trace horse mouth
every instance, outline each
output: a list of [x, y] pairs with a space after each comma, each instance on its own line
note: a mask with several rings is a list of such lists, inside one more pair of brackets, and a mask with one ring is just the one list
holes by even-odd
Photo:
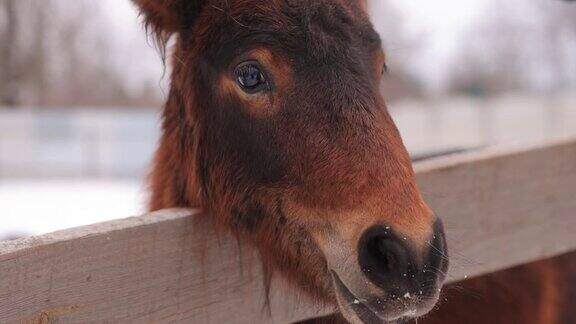
[[[337, 293], [343, 300], [339, 302], [341, 309], [345, 306], [350, 310], [364, 323], [384, 323], [384, 321], [373, 311], [365, 304], [352, 293], [342, 281], [338, 275], [333, 271], [332, 272], [333, 279], [337, 290], [336, 294]], [[347, 310], [343, 309], [343, 313]]]
[[336, 287], [336, 292], [339, 305], [344, 316], [346, 312], [351, 313], [358, 318], [361, 323], [370, 324], [396, 324], [403, 323], [412, 319], [411, 314], [412, 312], [416, 316], [416, 311], [410, 312], [404, 312], [404, 315], [394, 319], [385, 319], [387, 316], [381, 315], [383, 311], [375, 310], [367, 301], [357, 297], [343, 282], [340, 278], [337, 273], [331, 270], [334, 283]]

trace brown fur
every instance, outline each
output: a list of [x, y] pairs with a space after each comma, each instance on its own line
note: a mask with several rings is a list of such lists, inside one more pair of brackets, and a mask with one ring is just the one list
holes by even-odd
[[[419, 193], [409, 157], [378, 90], [385, 59], [378, 36], [367, 19], [365, 1], [332, 0], [134, 0], [144, 15], [148, 29], [155, 35], [163, 52], [171, 36], [176, 40], [170, 57], [172, 64], [171, 87], [163, 115], [163, 131], [150, 179], [151, 193], [150, 210], [176, 207], [196, 207], [204, 210], [217, 230], [231, 232], [254, 245], [260, 252], [269, 286], [270, 273], [277, 270], [303, 291], [323, 302], [335, 304], [335, 292], [326, 255], [334, 251], [348, 250], [355, 253], [361, 236], [370, 226], [387, 225], [411, 244], [422, 260], [426, 256], [435, 218]], [[248, 95], [239, 88], [231, 72], [234, 66], [246, 59], [259, 60], [273, 79], [273, 91], [257, 95]]]
[[[173, 70], [170, 94], [164, 112], [163, 132], [151, 177], [151, 210], [175, 207], [200, 207], [212, 215], [217, 227], [238, 232], [259, 247], [267, 267], [278, 269], [319, 299], [333, 301], [325, 262], [311, 234], [311, 227], [324, 228], [327, 222], [346, 225], [353, 215], [341, 212], [362, 205], [371, 216], [352, 235], [357, 238], [365, 227], [379, 221], [385, 221], [419, 244], [430, 234], [431, 212], [423, 202], [416, 187], [410, 161], [396, 129], [377, 93], [381, 67], [374, 73], [374, 67], [384, 63], [378, 38], [358, 4], [347, 1], [166, 1], [138, 0], [150, 28], [162, 44], [173, 34], [178, 37], [172, 55]], [[292, 101], [299, 97], [319, 97], [305, 92], [325, 92], [335, 80], [350, 84], [333, 84], [334, 89], [317, 102], [301, 102], [299, 109], [271, 105], [266, 99], [249, 101], [233, 87], [232, 81], [218, 72], [217, 80], [200, 80], [199, 76], [211, 77], [215, 70], [202, 70], [217, 65], [224, 50], [212, 44], [231, 44], [227, 37], [250, 38], [254, 31], [263, 28], [286, 43], [269, 45], [265, 49], [253, 48], [256, 57], [274, 67], [277, 84], [283, 92], [272, 98], [276, 103]], [[323, 80], [326, 84], [292, 90], [294, 62], [298, 55], [308, 55], [313, 71], [301, 73], [333, 74], [328, 66], [319, 71], [319, 66], [327, 56], [344, 68], [357, 68], [360, 74], [344, 74]], [[214, 107], [229, 104], [229, 100], [240, 101], [239, 111], [214, 113]], [[222, 85], [216, 92], [196, 86], [209, 81]], [[365, 48], [339, 53], [350, 41]], [[298, 49], [308, 41], [315, 43], [315, 49]], [[334, 112], [322, 111], [326, 102], [334, 105]], [[341, 20], [359, 35], [339, 26]], [[360, 60], [364, 56], [371, 63], [365, 66]], [[194, 15], [184, 16], [186, 11], [194, 11]], [[209, 100], [198, 93], [211, 94]], [[226, 129], [233, 131], [229, 135], [221, 132]], [[233, 143], [225, 142], [230, 138], [238, 140]], [[294, 36], [284, 31], [294, 29]], [[306, 40], [311, 35], [317, 39]]]

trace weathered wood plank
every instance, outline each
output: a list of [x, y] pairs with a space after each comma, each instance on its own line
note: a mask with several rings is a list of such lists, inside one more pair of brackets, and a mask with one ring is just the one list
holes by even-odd
[[[53, 321], [70, 323], [101, 322], [160, 322], [221, 323], [288, 322], [326, 313], [311, 302], [288, 288], [279, 280], [275, 281], [272, 296], [272, 318], [268, 317], [264, 304], [262, 277], [257, 255], [248, 247], [239, 248], [236, 240], [228, 237], [218, 237], [197, 222], [202, 216], [195, 211], [173, 210], [149, 215], [73, 229], [38, 237], [0, 243], [0, 323]], [[576, 249], [576, 140], [542, 146], [513, 150], [491, 150], [437, 159], [416, 164], [418, 179], [428, 201], [445, 220], [452, 257], [451, 280], [477, 275]]]
[[450, 280], [455, 281], [561, 254], [576, 249], [576, 140], [567, 140], [540, 146], [512, 148], [496, 148], [422, 162], [415, 165], [421, 190], [435, 212], [444, 219], [451, 259]]
[[[60, 232], [40, 237], [0, 243], [0, 323], [57, 321], [81, 323], [94, 322], [157, 322], [224, 323], [284, 322], [311, 317], [318, 314], [311, 301], [276, 287], [272, 294], [272, 318], [267, 317], [261, 271], [257, 256], [246, 246], [242, 247], [242, 264], [239, 257], [237, 240], [201, 231], [207, 226], [200, 226], [193, 220], [202, 216], [192, 211], [170, 210], [145, 216], [110, 222]], [[275, 287], [283, 286], [282, 281], [275, 281]]]

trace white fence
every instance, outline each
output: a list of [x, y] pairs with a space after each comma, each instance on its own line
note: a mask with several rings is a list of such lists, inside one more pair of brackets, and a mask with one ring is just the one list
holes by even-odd
[[116, 178], [139, 177], [145, 174], [157, 140], [159, 131], [159, 112], [151, 110], [130, 110], [95, 108], [89, 109], [79, 109], [55, 110], [51, 109], [45, 110], [24, 109], [20, 110], [0, 110], [0, 178], [76, 177]]
[[406, 101], [390, 105], [392, 114], [410, 151], [418, 155], [460, 149], [474, 148], [505, 144], [525, 144], [570, 137], [576, 135], [576, 92], [547, 96], [513, 94], [496, 98], [484, 99], [456, 98], [445, 100], [424, 102], [418, 101]]
[[[140, 178], [145, 174], [157, 140], [159, 127], [159, 110], [135, 110], [94, 108], [71, 109], [64, 110], [44, 110], [38, 109], [10, 110], [0, 109], [0, 178], [79, 177], [106, 178]], [[486, 100], [465, 98], [423, 102], [404, 102], [392, 103], [390, 109], [401, 131], [408, 149], [416, 156], [456, 149], [466, 149], [512, 142], [528, 143], [576, 135], [576, 93], [551, 97], [516, 95]]]

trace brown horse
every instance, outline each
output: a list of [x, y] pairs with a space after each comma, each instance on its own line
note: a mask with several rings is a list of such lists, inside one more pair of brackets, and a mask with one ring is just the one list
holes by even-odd
[[[446, 248], [442, 226], [423, 201], [416, 186], [410, 160], [377, 88], [385, 63], [379, 38], [368, 21], [363, 0], [135, 0], [163, 49], [171, 36], [175, 38], [171, 88], [164, 112], [163, 134], [151, 179], [152, 197], [150, 208], [154, 210], [172, 207], [198, 207], [204, 209], [218, 227], [236, 233], [259, 249], [266, 269], [272, 269], [282, 274], [303, 291], [324, 302], [339, 305], [340, 314], [315, 322], [393, 322], [423, 315], [433, 308], [447, 268]], [[576, 283], [576, 255], [572, 254], [468, 281], [448, 288], [439, 310], [421, 319], [419, 323], [507, 323], [575, 323], [576, 295], [565, 288]]]
[[380, 40], [368, 19], [363, 1], [354, 0], [135, 0], [151, 30], [163, 46], [172, 35], [175, 40], [170, 94], [164, 110], [163, 133], [151, 178], [152, 197], [150, 206], [152, 210], [174, 207], [198, 207], [204, 210], [220, 228], [231, 231], [250, 242], [259, 250], [266, 268], [279, 272], [296, 286], [318, 300], [337, 305], [345, 318], [352, 322], [391, 322], [425, 314], [435, 306], [447, 266], [446, 249], [442, 225], [425, 203], [417, 188], [410, 159], [378, 90], [385, 63]]

